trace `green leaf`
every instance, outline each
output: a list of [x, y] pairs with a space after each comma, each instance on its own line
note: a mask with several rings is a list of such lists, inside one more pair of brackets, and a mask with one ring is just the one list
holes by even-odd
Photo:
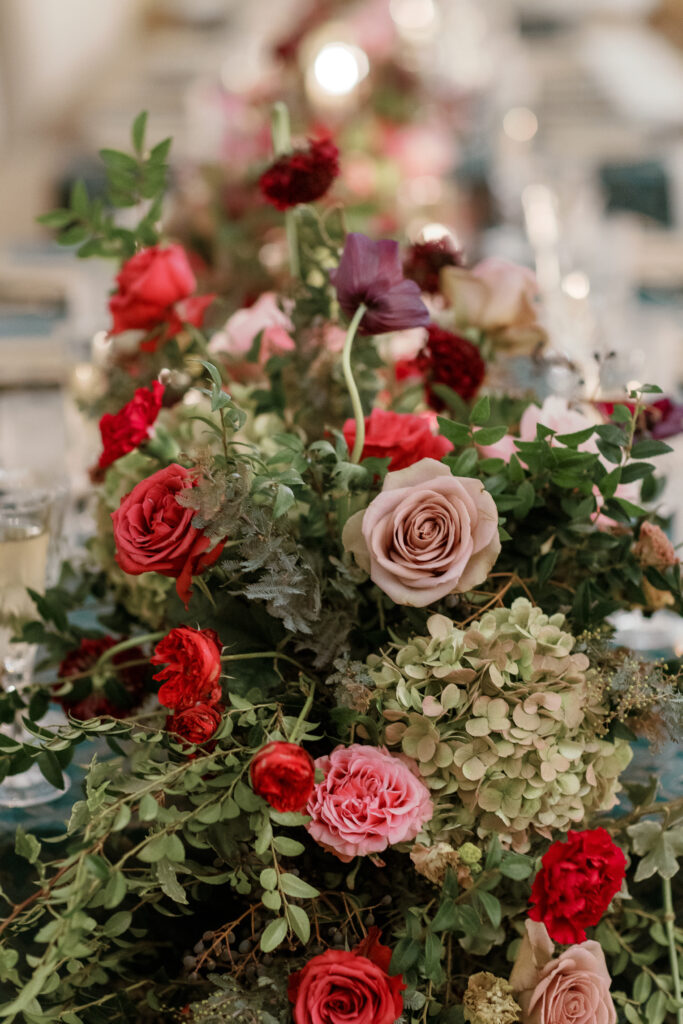
[[280, 876], [280, 885], [283, 891], [289, 896], [296, 898], [313, 898], [320, 895], [318, 890], [297, 876], [286, 872]]
[[264, 953], [268, 953], [278, 947], [286, 937], [288, 928], [287, 921], [283, 918], [278, 918], [269, 923], [262, 934], [260, 941], [260, 948]]
[[303, 844], [296, 840], [283, 836], [277, 836], [272, 840], [276, 851], [284, 856], [291, 857], [297, 856], [303, 852], [305, 848]]
[[487, 423], [491, 414], [491, 407], [489, 397], [485, 395], [480, 398], [474, 406], [470, 415], [470, 423], [480, 426]]
[[286, 912], [286, 916], [291, 928], [303, 944], [308, 943], [310, 936], [310, 923], [307, 914], [303, 908], [295, 905], [288, 905]]
[[103, 892], [103, 906], [107, 909], [111, 909], [121, 903], [127, 892], [126, 879], [122, 872], [117, 871], [111, 874]]
[[263, 893], [261, 898], [264, 905], [270, 910], [274, 912], [279, 912], [282, 904], [282, 899], [279, 892], [270, 890], [265, 890]]
[[103, 933], [109, 937], [115, 937], [124, 934], [129, 928], [132, 921], [132, 913], [128, 911], [119, 911], [108, 919], [103, 926]]
[[40, 215], [35, 219], [40, 223], [48, 227], [59, 229], [63, 228], [70, 224], [74, 221], [74, 216], [71, 210], [67, 209], [59, 208]]
[[274, 868], [268, 867], [261, 871], [259, 880], [261, 885], [264, 890], [274, 890], [277, 886], [278, 873]]
[[89, 872], [100, 881], [108, 880], [110, 872], [110, 866], [104, 858], [97, 854], [87, 854], [83, 860]]
[[654, 464], [646, 462], [628, 462], [622, 469], [621, 483], [629, 483], [647, 477], [655, 470]]
[[40, 843], [31, 833], [26, 833], [22, 827], [18, 826], [16, 831], [15, 842], [15, 853], [25, 859], [30, 863], [35, 863], [40, 855], [41, 849]]
[[629, 1003], [624, 1006], [624, 1014], [629, 1024], [643, 1024], [642, 1019], [633, 1005]]
[[122, 180], [120, 176], [122, 172], [127, 172], [132, 175], [137, 174], [138, 168], [138, 161], [133, 157], [128, 154], [115, 150], [105, 148], [99, 151], [100, 157], [106, 165], [109, 172], [113, 172], [116, 180]]
[[499, 870], [504, 876], [514, 880], [522, 880], [528, 877], [532, 873], [533, 867], [532, 863], [529, 858], [522, 855], [510, 854], [505, 854], [499, 866]]
[[637, 977], [633, 986], [633, 998], [638, 1003], [644, 1003], [648, 998], [651, 992], [652, 986], [652, 978], [648, 973], [641, 972]]
[[126, 828], [132, 817], [130, 807], [126, 804], [122, 804], [119, 808], [114, 819], [112, 826], [112, 831], [120, 831]]
[[486, 446], [494, 444], [502, 439], [507, 433], [507, 426], [498, 426], [496, 427], [489, 427], [480, 429], [474, 432], [474, 441], [477, 445]]
[[254, 811], [259, 810], [262, 806], [262, 799], [257, 795], [241, 780], [236, 783], [234, 794], [234, 798], [237, 804], [241, 809], [250, 813]]
[[162, 891], [175, 902], [186, 906], [188, 902], [184, 888], [178, 881], [175, 866], [170, 862], [168, 858], [164, 857], [156, 864], [156, 872]]
[[65, 784], [61, 767], [58, 758], [54, 752], [45, 749], [37, 758], [37, 763], [43, 775], [47, 781], [57, 789], [62, 790], [65, 788]]
[[648, 1024], [662, 1024], [667, 1015], [667, 999], [665, 994], [660, 988], [656, 992], [651, 995], [647, 1002], [645, 1009], [645, 1013]]
[[87, 218], [89, 210], [89, 199], [87, 189], [84, 182], [80, 179], [75, 181], [71, 189], [70, 198], [70, 207], [79, 217], [83, 219]]
[[167, 848], [169, 836], [164, 834], [160, 834], [152, 837], [150, 841], [137, 853], [138, 858], [147, 863], [154, 863], [158, 861], [163, 857], [167, 855]]
[[167, 158], [170, 151], [173, 139], [169, 137], [153, 147], [150, 153], [149, 162], [156, 164], [163, 164]]
[[422, 952], [422, 944], [417, 938], [409, 937], [404, 937], [398, 941], [394, 949], [390, 965], [390, 971], [391, 975], [398, 974], [406, 974], [418, 961]]
[[145, 793], [141, 800], [138, 813], [140, 820], [147, 822], [155, 819], [159, 810], [159, 806], [157, 801], [151, 793]]
[[671, 446], [662, 441], [653, 439], [646, 439], [636, 443], [631, 450], [631, 458], [635, 460], [640, 459], [647, 459], [664, 454], [673, 450]]
[[143, 156], [145, 134], [148, 114], [147, 111], [142, 111], [135, 119], [132, 126], [131, 136], [134, 149], [139, 156]]
[[478, 892], [478, 898], [482, 905], [490, 921], [494, 928], [498, 928], [501, 922], [502, 916], [502, 910], [500, 902], [493, 894], [482, 890]]
[[448, 439], [456, 446], [462, 446], [469, 445], [471, 440], [469, 427], [462, 423], [456, 422], [445, 417], [439, 416], [438, 421], [440, 434]]

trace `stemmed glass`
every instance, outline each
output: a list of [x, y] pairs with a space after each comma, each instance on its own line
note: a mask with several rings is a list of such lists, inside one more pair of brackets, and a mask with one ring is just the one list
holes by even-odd
[[[66, 495], [64, 489], [53, 486], [42, 486], [27, 474], [0, 472], [0, 684], [5, 692], [20, 691], [30, 685], [36, 653], [35, 644], [12, 640], [23, 624], [35, 616], [36, 610], [27, 589], [40, 593], [55, 580], [59, 561], [59, 540]], [[37, 765], [19, 775], [7, 777], [0, 787], [0, 805], [12, 807], [30, 806], [59, 798], [64, 793], [45, 781]], [[12, 725], [2, 727], [4, 734], [20, 742], [30, 741], [18, 712]]]

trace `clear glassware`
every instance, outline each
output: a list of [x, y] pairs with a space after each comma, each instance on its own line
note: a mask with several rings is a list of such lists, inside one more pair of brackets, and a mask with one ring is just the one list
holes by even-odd
[[[60, 531], [65, 505], [66, 494], [63, 488], [48, 485], [42, 486], [26, 473], [9, 473], [0, 471], [0, 684], [5, 691], [22, 690], [31, 683], [36, 651], [35, 644], [11, 640], [25, 622], [35, 616], [35, 606], [27, 590], [43, 593], [47, 585], [54, 583], [58, 571], [60, 548]], [[0, 786], [0, 805], [8, 807], [30, 806], [57, 799], [64, 794], [45, 780], [38, 766], [34, 766], [16, 777], [8, 776]], [[22, 726], [21, 717], [18, 713], [12, 725], [0, 727], [6, 735], [21, 742], [31, 742], [31, 737]]]

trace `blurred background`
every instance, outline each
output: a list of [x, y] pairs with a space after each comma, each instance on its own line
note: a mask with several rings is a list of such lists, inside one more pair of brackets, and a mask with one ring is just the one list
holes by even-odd
[[[106, 301], [116, 268], [102, 261], [79, 260], [34, 218], [65, 201], [79, 177], [95, 195], [102, 184], [99, 148], [127, 148], [132, 118], [146, 108], [151, 142], [173, 135], [172, 187], [168, 210], [168, 231], [187, 245], [206, 281], [224, 297], [223, 318], [258, 292], [281, 257], [281, 225], [254, 204], [254, 183], [269, 154], [268, 108], [273, 99], [284, 96], [291, 108], [295, 134], [323, 124], [333, 132], [343, 154], [340, 196], [350, 208], [350, 222], [378, 236], [438, 238], [448, 230], [471, 262], [490, 254], [533, 266], [537, 273], [557, 365], [543, 386], [579, 398], [611, 397], [632, 381], [657, 383], [675, 400], [683, 380], [683, 0], [233, 0], [2, 0], [0, 15], [0, 466], [48, 468], [84, 489], [97, 440], [76, 410], [79, 393], [92, 386], [92, 363], [109, 322]], [[667, 498], [672, 509], [683, 499], [679, 449], [669, 457], [674, 474]]]

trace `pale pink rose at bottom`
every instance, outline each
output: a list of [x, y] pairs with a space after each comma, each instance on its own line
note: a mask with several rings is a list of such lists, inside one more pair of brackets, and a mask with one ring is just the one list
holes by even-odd
[[314, 764], [326, 777], [315, 788], [307, 807], [311, 820], [306, 827], [316, 841], [346, 863], [358, 855], [376, 854], [393, 845], [414, 839], [433, 815], [433, 807], [429, 791], [419, 777], [417, 765], [404, 756], [391, 754], [384, 748], [355, 744], [348, 747], [338, 747], [328, 756], [318, 758]]
[[611, 979], [608, 972], [604, 955], [599, 943], [591, 940], [569, 947], [557, 959], [552, 959], [554, 948], [543, 923], [527, 920], [525, 934], [510, 977], [510, 982], [523, 1012], [523, 1024], [616, 1024], [617, 1019], [615, 1007], [610, 993]]

